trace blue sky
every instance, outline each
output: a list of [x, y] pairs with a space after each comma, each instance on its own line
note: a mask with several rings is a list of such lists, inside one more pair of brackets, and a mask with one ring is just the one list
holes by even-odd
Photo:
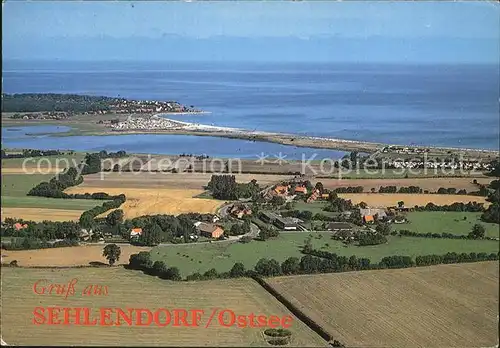
[[[262, 2], [140, 2], [118, 1], [92, 2], [72, 1], [44, 2], [7, 1], [3, 6], [2, 25], [4, 59], [58, 59], [65, 60], [148, 59], [147, 55], [135, 51], [130, 46], [140, 47], [140, 51], [150, 51], [163, 59], [201, 59], [294, 60], [349, 61], [357, 57], [363, 61], [404, 61], [499, 62], [500, 4], [492, 2], [380, 2], [375, 1], [311, 2], [270, 1]], [[186, 53], [172, 52], [172, 45]], [[233, 51], [244, 51], [240, 56]]]

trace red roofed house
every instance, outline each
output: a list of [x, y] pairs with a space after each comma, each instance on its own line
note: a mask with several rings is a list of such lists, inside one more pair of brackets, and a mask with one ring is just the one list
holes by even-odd
[[18, 231], [22, 229], [27, 228], [28, 226], [27, 224], [15, 223], [13, 226], [16, 231]]
[[295, 193], [300, 193], [307, 194], [307, 188], [304, 186], [297, 186], [295, 189]]
[[197, 227], [201, 236], [211, 238], [218, 238], [222, 235], [223, 235], [224, 231], [222, 228], [216, 225], [212, 224], [205, 223], [201, 222]]
[[289, 186], [277, 185], [274, 190], [276, 194], [283, 195], [287, 195], [288, 193]]
[[142, 234], [143, 231], [142, 228], [132, 228], [130, 232], [130, 238], [139, 238]]

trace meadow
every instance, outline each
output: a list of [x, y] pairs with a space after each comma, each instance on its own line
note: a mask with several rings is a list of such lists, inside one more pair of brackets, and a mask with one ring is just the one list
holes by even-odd
[[[102, 256], [104, 244], [100, 245], [89, 245], [73, 247], [52, 248], [48, 249], [24, 250], [14, 250], [2, 251], [2, 257], [3, 261], [9, 263], [14, 260], [18, 260], [18, 265], [30, 267], [35, 266], [51, 267], [68, 266], [89, 266], [91, 262], [102, 263], [107, 263], [106, 258]], [[124, 264], [128, 264], [131, 255], [143, 251], [150, 251], [151, 247], [144, 247], [134, 246], [127, 244], [120, 244], [121, 254], [119, 259], [116, 263], [117, 265]]]
[[[159, 260], [165, 261], [169, 267], [173, 266], [178, 267], [183, 277], [198, 271], [202, 273], [214, 267], [219, 272], [229, 271], [236, 261], [243, 263], [247, 269], [252, 269], [260, 258], [273, 258], [280, 262], [290, 257], [302, 257], [301, 249], [310, 233], [306, 232], [293, 232], [291, 233], [281, 233], [279, 237], [268, 240], [264, 242], [256, 240], [249, 243], [215, 243], [207, 244], [158, 246], [152, 249], [151, 256], [154, 261]], [[369, 258], [373, 263], [378, 262], [385, 256], [398, 255], [405, 255], [414, 256], [432, 254], [445, 254], [449, 252], [485, 252], [490, 253], [499, 251], [498, 243], [494, 241], [482, 240], [436, 239], [413, 237], [388, 237], [388, 243], [374, 246], [346, 246], [341, 242], [330, 239], [333, 233], [323, 232], [313, 232], [311, 241], [314, 248], [335, 253], [339, 255], [348, 257], [352, 255]]]
[[[238, 314], [247, 315], [251, 313], [282, 316], [289, 315], [293, 317], [291, 346], [326, 346], [326, 342], [295, 317], [279, 302], [254, 281], [250, 279], [218, 280], [203, 282], [203, 287], [197, 282], [173, 282], [116, 267], [117, 268], [53, 269], [35, 269], [7, 268], [2, 270], [2, 339], [10, 345], [61, 345], [65, 346], [80, 345], [133, 346], [266, 346], [262, 328], [253, 328], [223, 327], [214, 319], [206, 329], [205, 325], [213, 308], [228, 309]], [[159, 308], [192, 310], [197, 309], [204, 310], [200, 327], [112, 326], [95, 326], [33, 325], [33, 311], [36, 306], [88, 307], [94, 310], [101, 307], [138, 308], [146, 308], [153, 311]], [[37, 280], [44, 279], [47, 283], [67, 284], [73, 278], [77, 279], [75, 295], [66, 299], [58, 295], [36, 295], [32, 287]], [[107, 286], [107, 296], [84, 296], [81, 291], [89, 284]]]
[[500, 227], [498, 224], [486, 223], [480, 220], [481, 213], [467, 212], [409, 212], [406, 216], [409, 221], [409, 223], [398, 225], [394, 225], [392, 229], [404, 229], [420, 233], [436, 232], [441, 233], [449, 233], [457, 235], [466, 235], [471, 231], [474, 224], [479, 224], [485, 227], [485, 236], [487, 237], [498, 238], [500, 233]]
[[497, 261], [465, 264], [443, 265], [408, 269], [384, 270], [270, 278], [266, 280], [270, 285], [338, 340], [350, 347], [492, 347], [498, 344], [499, 268]]

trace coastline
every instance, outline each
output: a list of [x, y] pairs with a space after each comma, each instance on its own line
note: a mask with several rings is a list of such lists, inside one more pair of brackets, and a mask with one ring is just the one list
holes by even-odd
[[[153, 115], [163, 120], [175, 123], [174, 127], [154, 129], [113, 129], [96, 123], [94, 119], [91, 125], [87, 120], [56, 121], [52, 120], [29, 121], [25, 122], [2, 119], [3, 127], [24, 127], [49, 125], [70, 127], [71, 131], [56, 133], [51, 132], [45, 133], [35, 133], [39, 136], [44, 135], [51, 137], [86, 136], [138, 135], [142, 134], [165, 135], [181, 135], [204, 136], [274, 143], [289, 146], [344, 151], [356, 151], [371, 154], [379, 153], [386, 146], [398, 146], [410, 149], [430, 149], [429, 155], [445, 155], [450, 153], [461, 154], [470, 157], [489, 157], [497, 158], [499, 154], [498, 150], [451, 147], [428, 145], [406, 145], [334, 138], [309, 136], [296, 134], [259, 131], [252, 131], [247, 129], [208, 125], [199, 123], [192, 123], [165, 118], [166, 112]], [[211, 113], [207, 110], [202, 113]], [[396, 154], [392, 152], [386, 155]]]

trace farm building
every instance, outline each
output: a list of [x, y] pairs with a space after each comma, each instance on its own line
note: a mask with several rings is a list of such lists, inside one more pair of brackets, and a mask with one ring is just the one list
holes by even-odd
[[197, 227], [198, 230], [200, 235], [204, 237], [211, 238], [218, 238], [222, 235], [223, 235], [224, 231], [222, 228], [216, 225], [207, 223], [200, 223]]
[[253, 214], [252, 213], [252, 210], [248, 207], [244, 205], [233, 205], [230, 210], [230, 213], [231, 215], [240, 219], [244, 216]]
[[375, 217], [376, 215], [378, 219], [382, 219], [388, 216], [385, 210], [381, 208], [368, 208], [364, 209], [360, 208], [360, 213], [362, 217], [370, 216]]
[[143, 231], [142, 228], [132, 228], [130, 231], [130, 238], [139, 238], [142, 234]]
[[372, 223], [374, 222], [374, 218], [373, 215], [365, 215], [367, 216], [363, 216], [363, 221], [366, 223]]
[[290, 218], [278, 217], [274, 220], [274, 225], [279, 228], [283, 230], [295, 230], [297, 229], [297, 225], [294, 221], [294, 220]]
[[274, 188], [274, 192], [279, 195], [288, 195], [289, 186], [279, 185]]
[[275, 214], [271, 212], [261, 212], [259, 217], [260, 217], [261, 220], [268, 223], [272, 223], [278, 216]]
[[298, 193], [307, 194], [307, 188], [304, 186], [297, 186], [295, 189], [295, 193]]
[[346, 231], [351, 231], [353, 230], [352, 226], [348, 223], [340, 222], [333, 222], [328, 225], [328, 230], [331, 231], [335, 232]]

